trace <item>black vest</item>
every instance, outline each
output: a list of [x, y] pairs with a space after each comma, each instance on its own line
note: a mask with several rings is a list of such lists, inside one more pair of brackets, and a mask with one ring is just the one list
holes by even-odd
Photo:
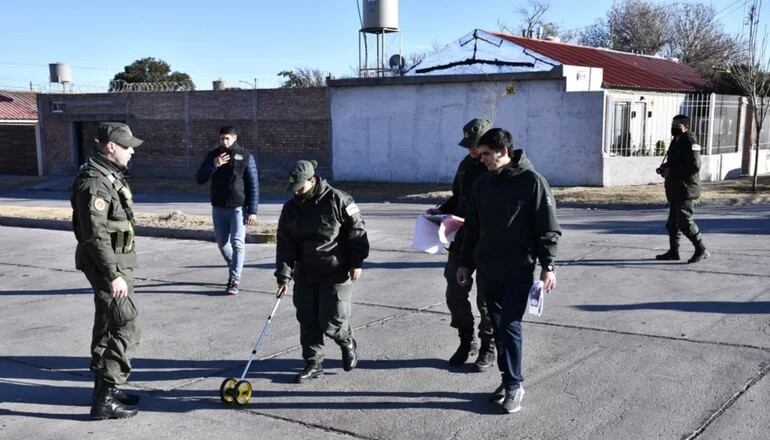
[[230, 156], [230, 161], [217, 169], [211, 176], [211, 203], [213, 206], [226, 208], [243, 207], [245, 203], [244, 174], [246, 170], [250, 154], [246, 149], [235, 143], [228, 149], [220, 148], [215, 150], [214, 157], [224, 152], [229, 152]]

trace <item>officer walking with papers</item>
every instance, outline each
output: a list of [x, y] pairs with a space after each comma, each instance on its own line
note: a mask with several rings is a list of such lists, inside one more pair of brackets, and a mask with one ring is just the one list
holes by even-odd
[[458, 285], [470, 284], [470, 275], [475, 268], [479, 294], [485, 296], [493, 325], [498, 353], [498, 366], [502, 374], [502, 382], [489, 399], [501, 405], [503, 412], [512, 413], [521, 409], [521, 401], [524, 394], [522, 368], [522, 318], [527, 308], [530, 290], [533, 285], [536, 260], [541, 264], [540, 279], [543, 293], [556, 287], [554, 264], [561, 230], [556, 218], [554, 201], [547, 180], [536, 172], [522, 150], [514, 150], [510, 133], [504, 129], [494, 128], [485, 133], [478, 142], [481, 160], [490, 172], [478, 178], [471, 192], [464, 229], [459, 266], [456, 273]]
[[451, 327], [457, 329], [460, 341], [459, 346], [449, 360], [449, 365], [456, 366], [464, 364], [469, 357], [479, 353], [474, 365], [475, 371], [484, 371], [495, 365], [495, 353], [492, 326], [487, 310], [486, 302], [481, 292], [477, 289], [476, 302], [480, 315], [478, 330], [481, 346], [480, 351], [474, 339], [474, 317], [469, 299], [472, 281], [460, 286], [456, 281], [456, 276], [463, 233], [462, 222], [466, 214], [469, 195], [476, 179], [487, 172], [486, 167], [480, 162], [477, 144], [482, 135], [491, 127], [491, 123], [486, 119], [477, 118], [470, 121], [463, 127], [463, 139], [458, 143], [462, 147], [468, 149], [468, 154], [459, 165], [453, 182], [452, 196], [440, 206], [427, 210], [426, 215], [448, 215], [441, 222], [443, 227], [439, 231], [440, 235], [446, 228], [459, 227], [453, 242], [449, 247], [449, 254], [444, 273], [447, 282], [446, 293], [446, 302], [451, 314]]

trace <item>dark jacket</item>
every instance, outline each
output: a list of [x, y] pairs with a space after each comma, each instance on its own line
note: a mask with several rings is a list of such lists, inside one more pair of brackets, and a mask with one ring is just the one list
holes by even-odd
[[279, 218], [277, 234], [276, 267], [275, 275], [279, 282], [287, 282], [295, 276], [312, 281], [331, 279], [343, 281], [347, 279], [347, 272], [353, 268], [361, 268], [364, 259], [368, 257], [369, 245], [364, 222], [358, 207], [349, 195], [330, 186], [323, 178], [315, 177], [319, 180], [306, 199], [301, 200], [296, 197], [284, 204]]
[[700, 195], [699, 172], [701, 164], [700, 155], [700, 146], [696, 137], [692, 132], [689, 131], [673, 139], [669, 147], [666, 161], [660, 168], [668, 168], [668, 176], [665, 180], [665, 190], [668, 201], [680, 201], [698, 199]]
[[[468, 199], [470, 195], [474, 183], [478, 177], [487, 172], [487, 168], [478, 160], [468, 155], [459, 163], [454, 179], [452, 189], [452, 196], [444, 203], [437, 208], [444, 214], [451, 214], [460, 217], [465, 218], [467, 214]], [[460, 252], [461, 245], [464, 234], [462, 226], [457, 232], [454, 240], [450, 246], [450, 252]]]
[[72, 184], [70, 198], [73, 213], [72, 217], [73, 229], [78, 243], [75, 257], [77, 269], [85, 271], [96, 271], [111, 280], [121, 276], [121, 270], [137, 268], [137, 261], [134, 246], [134, 220], [132, 196], [123, 174], [125, 170], [95, 152], [80, 169]]
[[[244, 207], [248, 214], [257, 214], [259, 191], [258, 173], [255, 159], [248, 150], [235, 143], [228, 149], [217, 147], [209, 152], [197, 171], [196, 178], [198, 184], [204, 184], [211, 178], [211, 202], [212, 206], [227, 208]], [[230, 161], [217, 169], [214, 164], [214, 159], [223, 152], [230, 153]]]
[[562, 233], [555, 214], [555, 203], [546, 179], [536, 172], [522, 150], [515, 150], [511, 163], [501, 169], [487, 173], [478, 178], [472, 190], [468, 215], [465, 222], [465, 235], [461, 250], [461, 266], [476, 268], [479, 277], [490, 280], [505, 280], [513, 277], [531, 274], [536, 259], [543, 266], [553, 263], [556, 257], [558, 240]]

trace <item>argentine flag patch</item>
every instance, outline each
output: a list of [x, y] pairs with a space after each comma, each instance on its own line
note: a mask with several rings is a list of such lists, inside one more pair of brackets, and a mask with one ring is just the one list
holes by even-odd
[[346, 213], [351, 217], [359, 213], [360, 213], [360, 211], [358, 207], [355, 203], [352, 203], [346, 207]]

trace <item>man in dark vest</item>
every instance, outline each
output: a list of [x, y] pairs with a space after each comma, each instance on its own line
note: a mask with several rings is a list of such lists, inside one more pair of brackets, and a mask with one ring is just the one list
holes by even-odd
[[71, 198], [73, 230], [77, 239], [76, 268], [84, 273], [93, 290], [95, 309], [91, 348], [91, 369], [95, 377], [95, 386], [90, 416], [97, 420], [136, 416], [139, 397], [120, 390], [116, 387], [125, 383], [131, 371], [131, 358], [140, 338], [134, 294], [133, 271], [138, 266], [134, 244], [134, 216], [131, 192], [123, 174], [135, 150], [143, 141], [134, 137], [126, 123], [109, 122], [98, 125], [97, 148], [77, 174], [71, 189]]
[[655, 171], [665, 179], [664, 185], [667, 199], [669, 203], [669, 211], [666, 227], [669, 237], [669, 251], [656, 256], [656, 260], [679, 260], [679, 240], [682, 233], [694, 244], [695, 252], [687, 263], [695, 263], [707, 258], [711, 255], [703, 243], [699, 229], [693, 220], [694, 202], [700, 197], [699, 172], [701, 164], [700, 157], [700, 146], [696, 137], [689, 129], [689, 118], [684, 115], [678, 115], [673, 118], [671, 132], [673, 137], [667, 153], [666, 161]]
[[246, 224], [251, 225], [256, 224], [259, 189], [256, 161], [250, 152], [237, 143], [238, 137], [234, 127], [221, 127], [219, 134], [219, 146], [209, 152], [198, 170], [196, 177], [198, 184], [204, 184], [211, 178], [211, 200], [215, 237], [220, 251], [229, 269], [229, 275], [225, 293], [229, 295], [239, 294], [239, 287], [245, 256], [245, 244]]

